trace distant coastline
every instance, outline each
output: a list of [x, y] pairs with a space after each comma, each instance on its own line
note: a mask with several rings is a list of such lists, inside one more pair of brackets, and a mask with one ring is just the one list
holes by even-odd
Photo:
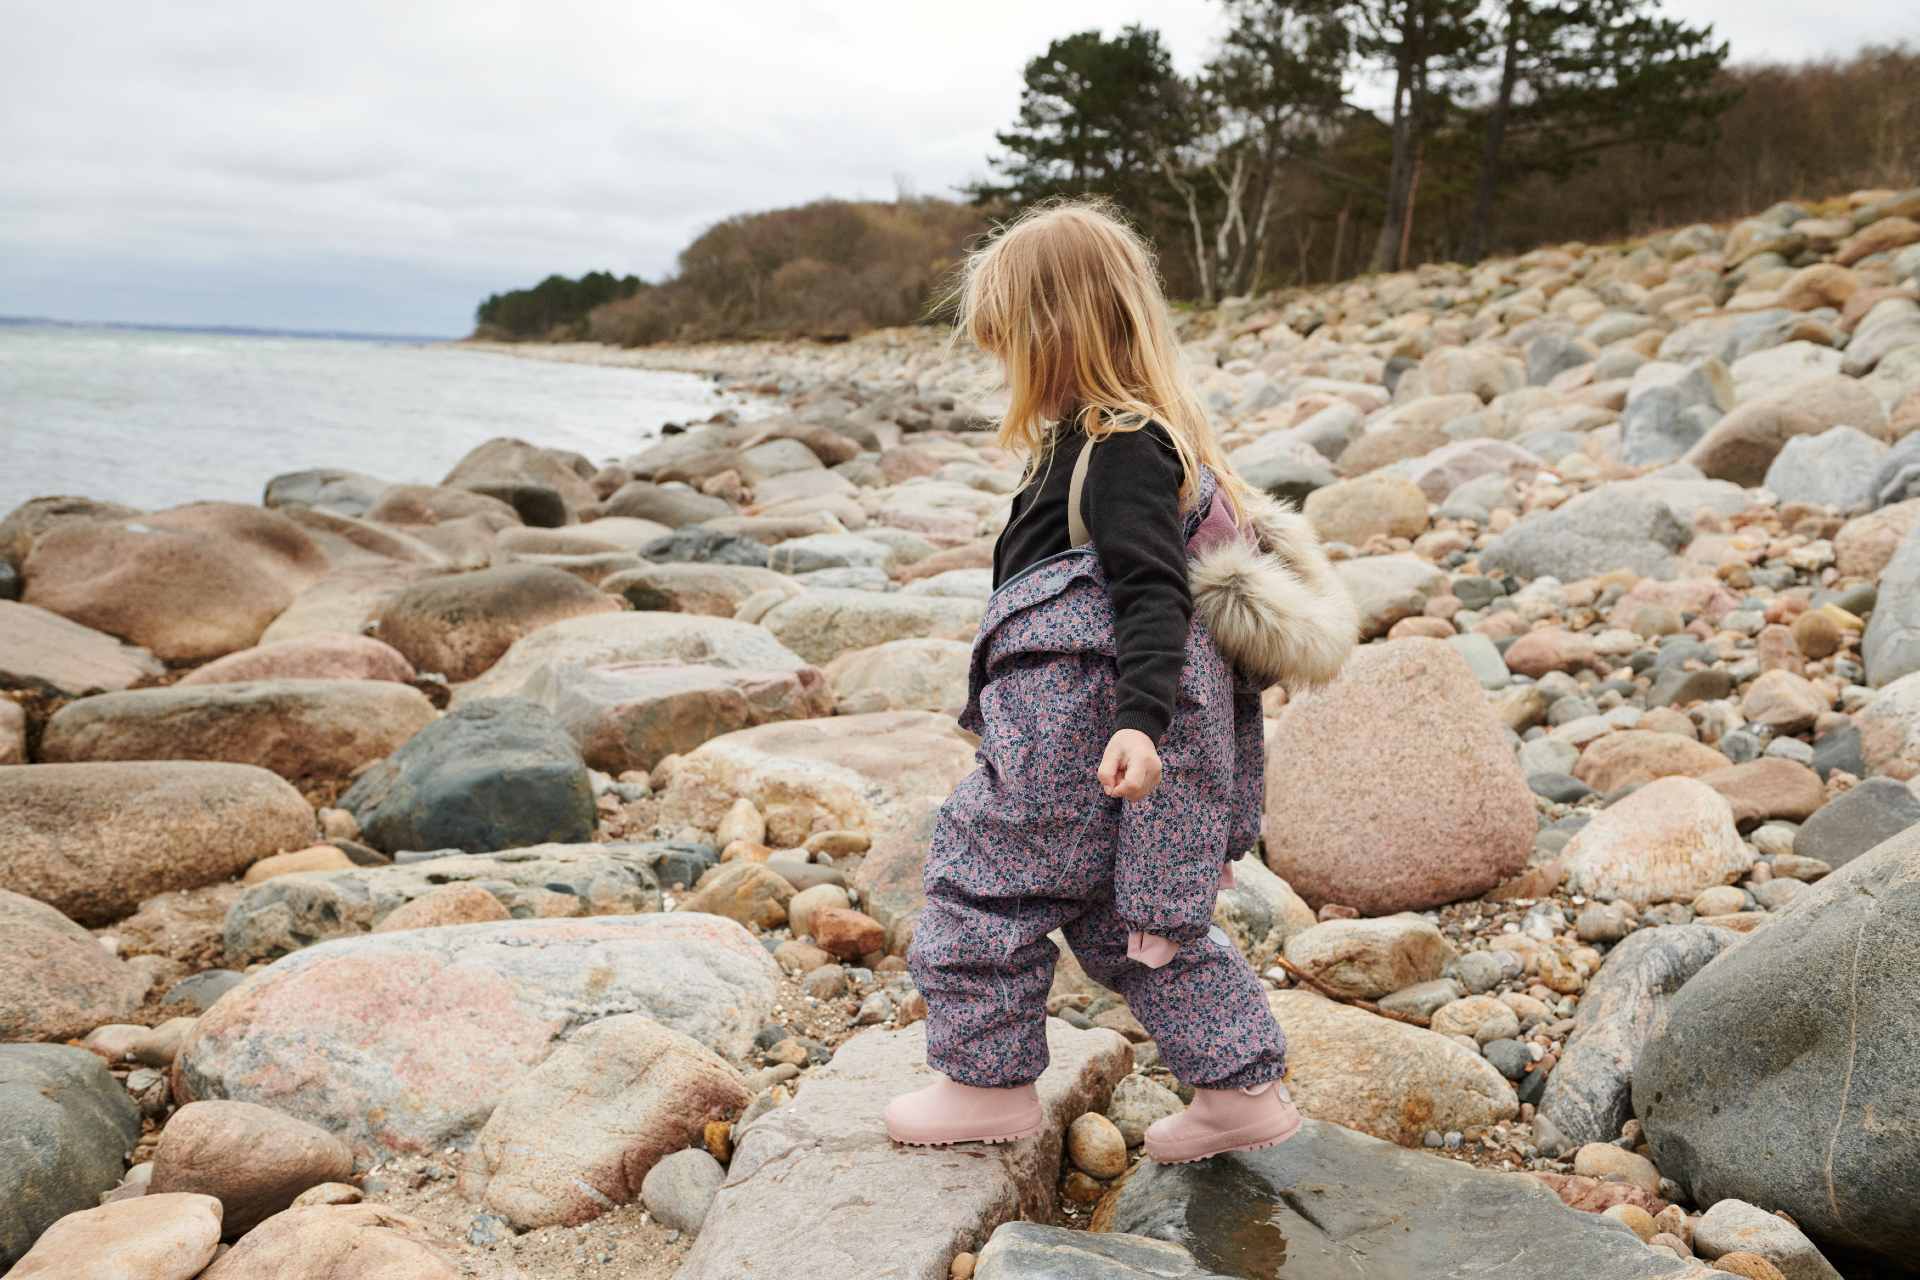
[[209, 334], [225, 336], [398, 343], [435, 344], [460, 341], [459, 335], [394, 334], [346, 330], [316, 330], [238, 325], [176, 324], [150, 322], [94, 320], [66, 320], [49, 317], [0, 315], [0, 327], [40, 327], [74, 329], [97, 329], [150, 332]]

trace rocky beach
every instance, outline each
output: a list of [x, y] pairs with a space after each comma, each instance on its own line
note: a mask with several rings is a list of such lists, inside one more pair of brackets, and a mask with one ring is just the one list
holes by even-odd
[[1920, 1274], [1920, 331], [1920, 189], [1862, 191], [1608, 246], [1574, 244], [1231, 302], [1179, 317], [1196, 383], [1242, 475], [1306, 512], [1362, 615], [1365, 643], [1323, 692], [1268, 696], [1265, 831], [1217, 902], [1216, 921], [1268, 983], [1305, 1129], [1280, 1148], [1180, 1167], [1144, 1161], [1142, 1130], [1183, 1098], [1130, 1010], [1064, 956], [1051, 998], [1044, 1133], [1005, 1147], [895, 1148], [880, 1125], [884, 1102], [923, 1080], [921, 1001], [906, 971], [932, 814], [974, 760], [956, 717], [1018, 461], [992, 444], [992, 370], [934, 330], [884, 330], [836, 343], [512, 347], [522, 357], [703, 372], [756, 409], [678, 425], [629, 457], [589, 458], [542, 443], [538, 422], [476, 448], [434, 486], [336, 468], [273, 476], [260, 501], [135, 510], [105, 492], [36, 497], [0, 523], [0, 1275], [110, 1280], [624, 1280], [1463, 1277], [1865, 1279]]

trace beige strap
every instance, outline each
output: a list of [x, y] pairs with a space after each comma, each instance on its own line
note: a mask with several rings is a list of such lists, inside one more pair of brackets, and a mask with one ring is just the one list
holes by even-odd
[[1081, 513], [1081, 500], [1090, 459], [1096, 441], [1090, 438], [1084, 442], [1076, 460], [1070, 480], [1068, 500], [1068, 523], [1071, 549], [1088, 545], [1092, 539]]

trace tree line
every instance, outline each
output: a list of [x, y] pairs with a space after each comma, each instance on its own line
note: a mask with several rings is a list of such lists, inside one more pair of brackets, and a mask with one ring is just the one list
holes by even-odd
[[1222, 0], [1231, 21], [1218, 51], [1193, 75], [1178, 74], [1158, 33], [1140, 26], [1065, 34], [1026, 64], [1022, 91], [985, 178], [965, 188], [966, 202], [904, 196], [892, 202], [827, 201], [724, 219], [687, 246], [672, 277], [651, 284], [602, 272], [491, 297], [479, 310], [481, 329], [510, 336], [583, 337], [623, 344], [747, 336], [837, 336], [925, 319], [953, 262], [991, 222], [1052, 196], [1098, 193], [1116, 202], [1156, 243], [1170, 294], [1198, 301], [1574, 240], [1604, 243], [1666, 227], [1745, 216], [1779, 200], [1920, 183], [1920, 51], [1903, 44], [1869, 47], [1850, 57], [1789, 65], [1732, 63], [1711, 30], [1663, 17], [1655, 0]]

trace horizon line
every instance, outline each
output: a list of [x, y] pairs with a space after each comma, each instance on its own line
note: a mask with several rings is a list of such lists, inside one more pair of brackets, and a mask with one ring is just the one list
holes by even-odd
[[24, 327], [32, 325], [67, 328], [96, 328], [166, 332], [201, 333], [234, 336], [311, 338], [315, 339], [432, 342], [458, 342], [471, 335], [396, 333], [340, 329], [305, 329], [281, 326], [210, 323], [190, 323], [91, 319], [72, 320], [46, 316], [17, 315], [0, 313], [0, 326]]

